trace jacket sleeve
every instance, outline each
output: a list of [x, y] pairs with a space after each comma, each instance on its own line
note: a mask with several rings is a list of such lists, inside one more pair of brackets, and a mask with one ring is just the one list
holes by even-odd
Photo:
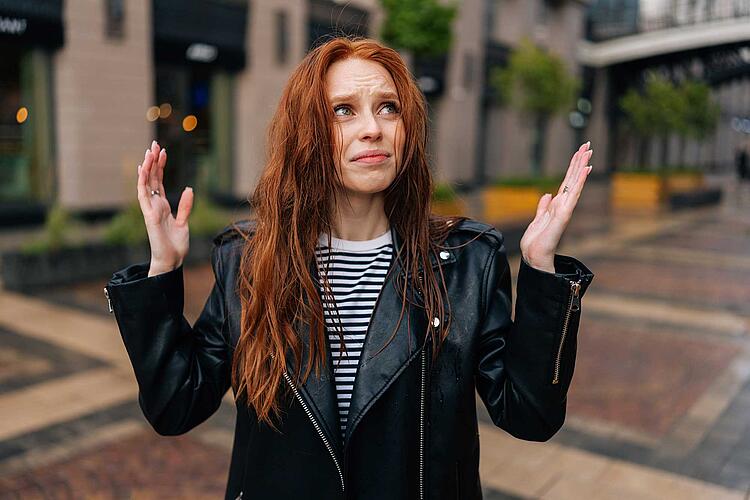
[[565, 419], [567, 393], [573, 374], [576, 354], [577, 334], [581, 311], [580, 300], [593, 278], [591, 271], [575, 258], [559, 255], [554, 256], [555, 274], [533, 268], [522, 258], [517, 283], [517, 297], [514, 320], [511, 320], [512, 295], [510, 270], [505, 248], [500, 238], [500, 244], [488, 258], [484, 277], [483, 300], [485, 317], [480, 330], [476, 379], [477, 390], [495, 424], [517, 438], [535, 441], [547, 441], [560, 429]]
[[175, 435], [184, 433], [203, 422], [217, 410], [230, 385], [231, 377], [231, 351], [226, 334], [226, 316], [223, 285], [221, 274], [220, 245], [215, 243], [212, 252], [211, 259], [215, 282], [201, 313], [192, 328], [183, 315], [184, 297], [183, 266], [169, 272], [148, 277], [149, 262], [135, 264], [115, 273], [106, 286], [113, 311], [139, 386], [139, 403], [146, 418], [158, 434]]

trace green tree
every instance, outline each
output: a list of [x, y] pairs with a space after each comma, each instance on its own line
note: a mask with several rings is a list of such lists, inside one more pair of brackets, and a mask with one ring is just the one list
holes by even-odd
[[684, 151], [684, 142], [687, 137], [698, 141], [699, 145], [716, 129], [720, 114], [720, 107], [711, 97], [711, 89], [706, 83], [694, 81], [685, 81], [680, 88], [684, 102], [681, 132], [681, 138], [683, 145], [680, 149], [681, 163], [682, 163]]
[[408, 52], [417, 57], [422, 56], [435, 56], [444, 54], [448, 52], [452, 43], [452, 23], [457, 11], [456, 4], [444, 5], [436, 0], [380, 0], [385, 13], [385, 18], [381, 31], [381, 38], [392, 47]]
[[536, 46], [526, 38], [511, 52], [507, 66], [502, 68], [496, 67], [490, 70], [490, 84], [496, 92], [500, 104], [509, 104], [524, 112], [530, 113], [534, 121], [534, 129], [530, 154], [532, 170], [535, 174], [541, 174], [545, 151], [545, 140], [549, 121], [551, 117], [572, 105], [579, 87], [579, 79], [571, 74], [562, 59]]
[[638, 138], [637, 152], [638, 166], [642, 168], [646, 165], [645, 157], [647, 146], [653, 138], [660, 138], [662, 142], [661, 166], [666, 165], [667, 147], [667, 139], [671, 133], [679, 131], [683, 125], [684, 107], [685, 103], [679, 90], [672, 82], [657, 74], [648, 74], [642, 91], [632, 88], [627, 91], [620, 101], [620, 106], [624, 113], [629, 127]]
[[[690, 137], [701, 141], [715, 128], [718, 118], [718, 106], [710, 99], [710, 89], [706, 84], [690, 81], [677, 85], [663, 77], [655, 74], [649, 74], [647, 78], [643, 90], [629, 89], [620, 100], [620, 106], [624, 113], [629, 127], [638, 138], [638, 166], [644, 168], [646, 163], [645, 158], [647, 146], [652, 139], [657, 138], [661, 139], [661, 166], [666, 168], [668, 148], [668, 137], [675, 132], [683, 139]], [[681, 155], [685, 147], [681, 147]]]

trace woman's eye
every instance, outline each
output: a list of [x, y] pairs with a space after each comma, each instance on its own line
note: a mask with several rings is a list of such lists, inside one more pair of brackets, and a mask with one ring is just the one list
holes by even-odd
[[351, 111], [348, 106], [345, 106], [342, 105], [334, 107], [334, 114], [340, 116], [348, 116], [348, 115]]
[[383, 107], [384, 109], [389, 108], [391, 108], [390, 109], [389, 113], [393, 114], [394, 113], [398, 113], [399, 111], [397, 104], [392, 102], [388, 102], [390, 103], [386, 103]]

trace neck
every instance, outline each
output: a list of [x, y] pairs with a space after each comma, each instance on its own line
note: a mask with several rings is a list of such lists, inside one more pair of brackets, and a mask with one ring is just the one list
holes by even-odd
[[348, 197], [342, 196], [338, 201], [332, 229], [332, 236], [340, 239], [360, 241], [372, 239], [381, 235], [389, 229], [389, 223], [384, 208], [384, 197], [382, 193], [362, 195], [350, 193]]

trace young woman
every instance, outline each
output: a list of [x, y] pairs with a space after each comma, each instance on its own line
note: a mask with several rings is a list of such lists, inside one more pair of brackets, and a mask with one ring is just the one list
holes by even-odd
[[268, 160], [252, 197], [253, 219], [233, 224], [216, 236], [211, 260], [216, 281], [202, 312], [192, 328], [183, 315], [183, 261], [188, 250], [188, 222], [193, 196], [186, 188], [173, 218], [162, 184], [168, 155], [154, 141], [138, 171], [138, 197], [151, 242], [151, 262], [135, 264], [115, 273], [105, 287], [140, 387], [139, 401], [146, 418], [160, 435], [183, 434], [213, 415], [230, 386], [235, 394], [237, 420], [226, 497], [270, 499], [481, 499], [476, 390], [495, 424], [520, 439], [547, 441], [564, 423], [567, 392], [573, 373], [581, 298], [594, 275], [578, 260], [554, 253], [591, 169], [588, 143], [574, 154], [559, 192], [541, 197], [535, 217], [522, 238], [515, 315], [511, 320], [511, 275], [501, 233], [489, 225], [464, 218], [435, 216], [430, 213], [432, 181], [427, 158], [427, 117], [423, 98], [398, 53], [371, 40], [338, 38], [311, 50], [291, 76], [269, 128]]

